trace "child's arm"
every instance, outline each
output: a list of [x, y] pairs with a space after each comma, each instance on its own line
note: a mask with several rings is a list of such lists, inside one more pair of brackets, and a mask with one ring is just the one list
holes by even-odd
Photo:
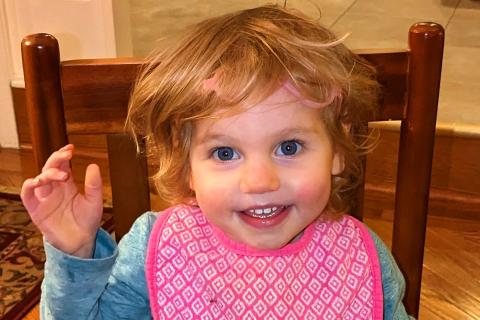
[[376, 247], [381, 267], [384, 304], [384, 319], [389, 320], [407, 320], [412, 318], [408, 316], [402, 301], [404, 297], [405, 289], [405, 281], [403, 276], [394, 259], [389, 250], [383, 242], [373, 231], [369, 230]]
[[[144, 273], [144, 255], [148, 234], [144, 224], [140, 223], [140, 232], [133, 227], [131, 232], [125, 236], [120, 247], [124, 246], [123, 255], [119, 254], [115, 243], [105, 231], [99, 229], [103, 207], [101, 178], [98, 166], [89, 164], [85, 178], [85, 195], [80, 194], [74, 183], [69, 163], [72, 157], [73, 145], [68, 145], [50, 155], [41, 173], [36, 178], [25, 180], [21, 193], [22, 200], [34, 223], [43, 234], [47, 259], [45, 266], [45, 275], [42, 287], [41, 309], [42, 319], [93, 319], [125, 317], [139, 319], [149, 318], [150, 314]], [[145, 238], [143, 242], [138, 239]]]
[[91, 164], [86, 168], [84, 194], [80, 194], [74, 183], [69, 161], [72, 157], [73, 145], [67, 145], [52, 154], [46, 162], [40, 174], [36, 178], [26, 180], [22, 186], [21, 197], [24, 205], [29, 213], [32, 220], [43, 235], [45, 240], [61, 251], [79, 257], [88, 258], [92, 256], [94, 242], [96, 233], [100, 225], [103, 208], [102, 189], [102, 183], [99, 169], [97, 165]]
[[47, 260], [45, 267], [45, 277], [42, 284], [41, 313], [42, 319], [151, 319], [145, 273], [145, 259], [147, 243], [151, 229], [156, 219], [156, 215], [152, 213], [147, 213], [138, 218], [129, 232], [122, 239], [118, 247], [105, 230], [100, 230], [97, 235], [93, 259], [81, 259], [71, 256], [59, 251], [47, 243], [45, 245]]

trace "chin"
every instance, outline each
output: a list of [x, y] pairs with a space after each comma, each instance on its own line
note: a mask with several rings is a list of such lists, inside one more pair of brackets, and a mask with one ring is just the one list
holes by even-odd
[[255, 249], [266, 250], [274, 250], [279, 249], [283, 247], [289, 243], [287, 242], [279, 242], [278, 239], [267, 241], [269, 240], [265, 240], [263, 241], [260, 239], [254, 243], [251, 242], [247, 244]]

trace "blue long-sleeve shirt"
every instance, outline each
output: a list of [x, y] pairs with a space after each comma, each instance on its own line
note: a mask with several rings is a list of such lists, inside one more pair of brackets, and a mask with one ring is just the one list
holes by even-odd
[[[97, 234], [94, 252], [92, 259], [83, 259], [65, 254], [45, 241], [45, 248], [46, 255], [45, 276], [42, 285], [42, 291], [40, 311], [42, 319], [151, 319], [148, 292], [145, 275], [145, 261], [148, 241], [151, 230], [157, 218], [158, 213], [147, 212], [136, 220], [128, 234], [124, 236], [117, 247], [115, 241], [104, 230], [100, 229]], [[402, 275], [388, 249], [375, 233], [370, 232], [377, 250], [382, 272], [382, 280], [384, 299], [384, 319], [409, 319], [402, 303], [405, 286], [405, 282]]]

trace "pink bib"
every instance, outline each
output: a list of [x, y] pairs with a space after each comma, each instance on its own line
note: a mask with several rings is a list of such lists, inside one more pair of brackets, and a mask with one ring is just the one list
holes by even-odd
[[208, 222], [199, 207], [174, 206], [165, 211], [155, 223], [149, 241], [146, 264], [146, 274], [153, 319], [383, 319], [383, 299], [380, 267], [374, 244], [366, 227], [350, 216], [344, 216], [339, 221], [315, 222], [310, 225], [299, 240], [277, 250], [258, 250], [231, 240]]

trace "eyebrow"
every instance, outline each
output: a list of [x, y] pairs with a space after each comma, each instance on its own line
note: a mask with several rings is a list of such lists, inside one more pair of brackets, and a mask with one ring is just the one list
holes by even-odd
[[280, 138], [284, 137], [291, 136], [305, 135], [318, 132], [318, 129], [314, 126], [309, 127], [307, 126], [300, 126], [302, 127], [286, 128], [281, 130], [277, 132], [275, 132], [273, 136], [279, 137]]
[[204, 145], [202, 144], [208, 143], [212, 141], [216, 141], [227, 140], [227, 139], [236, 141], [237, 140], [233, 137], [223, 134], [211, 133], [207, 133], [200, 137], [201, 138], [197, 140], [197, 144], [200, 145]]
[[[288, 136], [293, 136], [304, 135], [312, 133], [317, 133], [318, 129], [314, 126], [310, 127], [306, 126], [300, 126], [298, 127], [290, 128], [286, 128], [273, 133], [271, 136], [281, 139]], [[221, 133], [208, 133], [208, 132], [199, 138], [197, 143], [200, 145], [209, 142], [213, 140], [231, 140], [235, 143], [237, 139], [234, 137]]]

